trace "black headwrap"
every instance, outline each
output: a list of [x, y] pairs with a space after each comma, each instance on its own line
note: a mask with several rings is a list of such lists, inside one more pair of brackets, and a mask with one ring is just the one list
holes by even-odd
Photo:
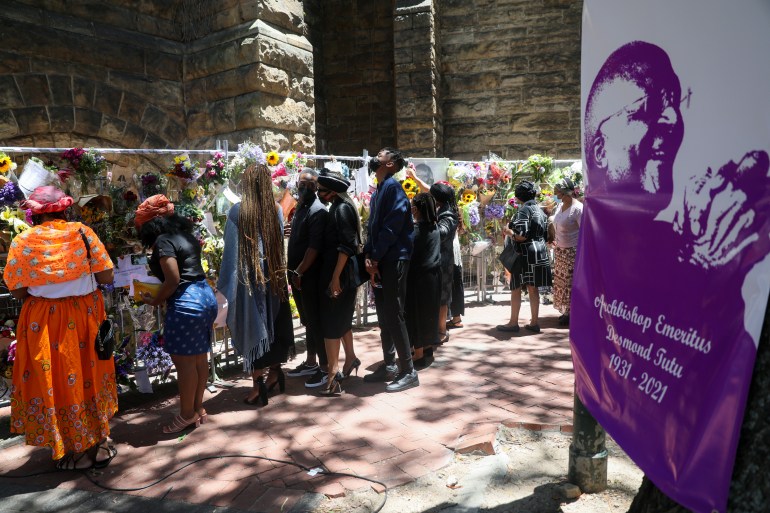
[[525, 180], [516, 185], [514, 192], [516, 198], [523, 202], [530, 201], [536, 197], [537, 191], [534, 183]]

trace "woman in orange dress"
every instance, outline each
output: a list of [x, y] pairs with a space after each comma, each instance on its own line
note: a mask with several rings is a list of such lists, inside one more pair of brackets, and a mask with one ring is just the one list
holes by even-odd
[[13, 372], [11, 398], [11, 432], [24, 434], [28, 445], [50, 447], [58, 468], [63, 470], [106, 467], [117, 453], [109, 437], [109, 422], [117, 410], [114, 359], [99, 360], [95, 348], [95, 339], [100, 325], [106, 317], [103, 298], [96, 284], [111, 283], [113, 279], [113, 265], [102, 243], [88, 226], [66, 220], [64, 212], [74, 201], [55, 187], [45, 186], [36, 189], [21, 207], [32, 210], [33, 227], [17, 236], [10, 245], [4, 279], [12, 295], [23, 302], [17, 329], [17, 353]]

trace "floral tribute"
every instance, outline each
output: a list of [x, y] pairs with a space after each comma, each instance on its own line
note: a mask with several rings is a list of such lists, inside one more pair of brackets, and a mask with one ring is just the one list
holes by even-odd
[[3, 326], [0, 329], [0, 338], [8, 339], [12, 339], [12, 340], [7, 348], [0, 351], [0, 377], [3, 377], [9, 380], [12, 379], [13, 371], [13, 366], [16, 354], [16, 336], [11, 326]]
[[6, 206], [0, 214], [0, 220], [4, 222], [8, 227], [8, 229], [3, 231], [4, 234], [8, 236], [8, 240], [13, 240], [17, 235], [30, 228], [32, 222], [27, 211], [17, 208]]
[[283, 163], [288, 173], [298, 173], [304, 168], [307, 163], [307, 158], [301, 153], [295, 152], [287, 154], [283, 161]]
[[553, 158], [537, 154], [529, 156], [523, 167], [523, 172], [531, 174], [532, 180], [536, 183], [543, 182], [546, 177], [550, 174], [553, 166]]
[[61, 158], [70, 166], [64, 169], [70, 169], [81, 182], [87, 182], [101, 176], [106, 169], [108, 164], [106, 158], [93, 148], [87, 150], [77, 147], [66, 151], [61, 154]]
[[402, 187], [407, 196], [410, 200], [416, 195], [419, 190], [419, 187], [416, 181], [413, 178], [409, 177], [404, 179], [402, 183]]
[[163, 347], [164, 343], [164, 339], [160, 331], [154, 331], [141, 333], [136, 353], [136, 358], [144, 362], [148, 375], [160, 374], [162, 381], [166, 379], [173, 365], [170, 355], [164, 351]]
[[140, 202], [154, 195], [166, 193], [168, 183], [166, 178], [158, 173], [152, 172], [148, 172], [134, 177], [139, 194]]
[[202, 173], [197, 179], [197, 183], [202, 186], [207, 195], [211, 186], [224, 184], [228, 180], [228, 175], [227, 165], [224, 156], [221, 152], [215, 152], [211, 159], [207, 160], [205, 164], [205, 168]]
[[267, 154], [266, 159], [266, 161], [267, 165], [272, 167], [277, 165], [280, 161], [280, 156], [275, 151], [271, 151]]
[[116, 379], [117, 383], [128, 387], [133, 390], [136, 389], [136, 384], [132, 376], [134, 368], [134, 362], [133, 349], [130, 344], [131, 336], [127, 335], [123, 339], [120, 345], [115, 349], [114, 356]]
[[10, 172], [14, 172], [18, 165], [6, 154], [0, 151], [0, 175], [6, 175]]
[[0, 206], [7, 207], [11, 206], [24, 199], [24, 195], [16, 183], [10, 181], [0, 188]]
[[202, 251], [202, 266], [204, 271], [211, 281], [214, 281], [216, 277], [215, 274], [221, 266], [222, 259], [224, 248], [224, 243], [223, 239], [214, 237], [209, 237], [204, 240]]
[[248, 140], [243, 143], [239, 144], [237, 151], [229, 164], [229, 169], [230, 179], [236, 183], [240, 181], [240, 177], [247, 167], [253, 164], [265, 164], [267, 163], [264, 151], [258, 145]]
[[191, 160], [188, 154], [184, 154], [174, 157], [174, 164], [168, 171], [169, 176], [173, 176], [180, 179], [188, 181], [195, 179], [197, 174], [198, 162]]

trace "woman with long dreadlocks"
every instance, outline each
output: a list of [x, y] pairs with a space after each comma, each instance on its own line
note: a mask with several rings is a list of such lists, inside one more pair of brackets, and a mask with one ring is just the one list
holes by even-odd
[[228, 300], [227, 324], [232, 336], [233, 346], [243, 358], [244, 370], [252, 375], [253, 387], [244, 401], [252, 405], [267, 405], [267, 395], [277, 384], [282, 393], [286, 387], [281, 364], [287, 361], [289, 352], [294, 346], [292, 323], [287, 290], [286, 264], [283, 241], [283, 218], [281, 210], [273, 198], [271, 175], [267, 167], [261, 163], [248, 167], [243, 173], [240, 184], [243, 199], [229, 210], [225, 231], [223, 257], [217, 288]]

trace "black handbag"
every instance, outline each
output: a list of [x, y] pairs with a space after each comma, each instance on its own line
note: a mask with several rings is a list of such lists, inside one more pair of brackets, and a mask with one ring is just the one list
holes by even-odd
[[115, 346], [114, 329], [114, 324], [111, 318], [107, 318], [101, 324], [97, 333], [95, 343], [95, 349], [99, 360], [109, 360], [113, 358]]
[[[356, 289], [369, 280], [369, 275], [365, 267], [365, 257], [360, 250], [360, 241], [356, 240], [356, 248], [358, 253], [349, 257], [349, 262], [340, 278], [340, 286], [343, 291], [351, 288]], [[340, 223], [338, 208], [334, 213], [336, 223]]]
[[[114, 329], [114, 324], [111, 318], [106, 318], [99, 327], [95, 340], [94, 346], [99, 360], [109, 360], [113, 358], [115, 346]], [[90, 268], [91, 258], [90, 245], [84, 231], [80, 228], [80, 233], [86, 248], [86, 254]]]
[[504, 248], [498, 258], [503, 265], [512, 275], [520, 273], [522, 266], [522, 255], [517, 252], [513, 243], [504, 246]]
[[351, 257], [351, 279], [352, 283], [355, 288], [359, 287], [369, 280], [370, 276], [366, 270], [365, 263], [365, 256], [362, 252]]

